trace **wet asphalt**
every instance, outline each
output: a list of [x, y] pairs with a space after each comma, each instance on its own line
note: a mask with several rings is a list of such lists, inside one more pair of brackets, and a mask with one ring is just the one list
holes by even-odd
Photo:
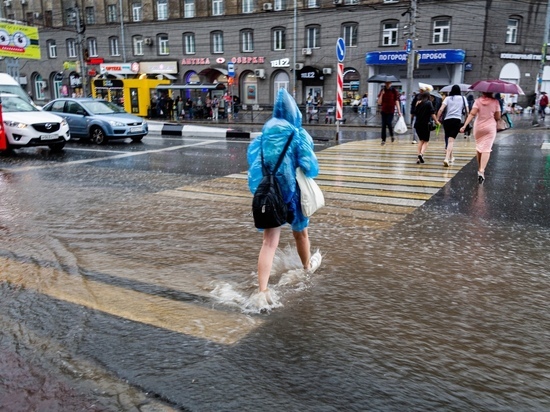
[[[196, 362], [182, 362], [186, 368], [175, 374], [181, 381], [177, 385], [162, 376], [140, 376], [139, 369], [126, 365], [106, 365], [108, 369], [122, 370], [131, 387], [119, 388], [119, 393], [141, 399], [126, 410], [184, 410], [197, 411], [276, 410], [285, 407], [292, 411], [301, 403], [301, 410], [458, 410], [444, 403], [416, 405], [403, 400], [394, 403], [378, 393], [377, 401], [358, 400], [344, 389], [339, 400], [337, 391], [327, 391], [326, 398], [314, 387], [318, 378], [324, 383], [320, 387], [329, 388], [331, 380], [329, 372], [338, 370], [338, 357], [333, 357], [326, 369], [321, 358], [311, 360], [319, 366], [301, 374], [291, 366], [292, 358], [277, 359], [277, 353], [284, 345], [284, 335], [291, 334], [294, 342], [299, 341], [302, 327], [304, 339], [315, 340], [316, 333], [310, 330], [306, 319], [298, 317], [317, 307], [301, 307], [297, 304], [288, 311], [275, 312], [267, 321], [268, 335], [277, 339], [266, 342], [261, 330], [249, 337], [237, 350], [239, 360], [250, 358], [246, 363], [232, 364], [234, 360], [228, 351], [217, 351], [214, 357], [209, 356], [207, 347], [197, 341], [178, 338], [157, 341], [157, 355], [141, 354], [140, 342], [127, 342], [120, 346], [121, 335], [113, 334], [111, 359], [117, 359], [116, 352], [134, 351], [137, 356], [145, 356], [144, 363], [164, 363], [162, 354], [170, 351], [175, 341], [182, 346], [181, 356], [188, 356]], [[519, 118], [515, 128], [499, 134], [486, 171], [486, 180], [481, 186], [477, 180], [475, 158], [462, 169], [438, 192], [412, 215], [399, 224], [398, 230], [387, 238], [395, 242], [398, 236], [411, 238], [399, 247], [427, 245], [449, 233], [455, 239], [471, 236], [472, 227], [477, 228], [483, 242], [494, 243], [494, 260], [509, 259], [498, 251], [498, 241], [511, 242], [522, 230], [550, 233], [550, 130], [544, 126], [533, 128], [529, 119]], [[10, 371], [0, 383], [0, 410], [19, 411], [32, 395], [19, 393], [29, 375], [38, 377], [32, 386], [40, 386], [50, 394], [43, 397], [36, 410], [118, 410], [98, 404], [90, 394], [84, 394], [63, 380], [59, 380], [45, 371], [37, 371], [31, 353], [16, 354], [10, 348], [3, 347], [1, 369]], [[430, 272], [444, 271], [449, 257], [442, 254], [423, 259], [421, 268], [417, 262], [405, 270], [412, 272], [419, 270]], [[342, 126], [341, 142], [372, 138], [377, 134], [375, 126], [365, 130]], [[502, 404], [479, 403], [477, 410], [521, 410], [521, 400]], [[314, 138], [327, 141], [334, 137], [334, 127], [312, 126], [308, 129]], [[80, 372], [72, 365], [74, 380], [81, 376], [93, 380], [92, 368]], [[550, 406], [542, 399], [523, 409], [536, 411]], [[117, 385], [117, 377], [111, 375], [102, 377], [104, 388]], [[258, 131], [262, 125], [238, 124], [240, 130]], [[209, 377], [219, 371], [233, 371], [210, 382]], [[87, 352], [102, 350], [91, 342], [86, 342]], [[546, 308], [533, 308], [547, 320], [549, 316]], [[67, 304], [65, 313], [77, 315], [78, 309]], [[296, 402], [282, 402], [286, 391]], [[533, 260], [533, 269], [540, 270], [541, 260]], [[371, 388], [365, 391], [376, 399], [376, 391]], [[498, 226], [498, 236], [488, 234]], [[249, 394], [243, 398], [234, 398], [233, 394]], [[540, 293], [547, 293], [548, 287], [546, 282]], [[548, 239], [539, 246], [550, 247]], [[92, 319], [89, 326], [92, 330], [96, 325]], [[476, 251], [472, 250], [472, 260], [476, 260]], [[175, 365], [162, 365], [171, 370]], [[303, 341], [301, 346], [306, 347], [309, 342]], [[289, 380], [290, 371], [296, 373]], [[287, 384], [282, 383], [281, 378], [287, 379]], [[308, 391], [315, 395], [309, 399]], [[337, 381], [336, 388], [343, 383]]]

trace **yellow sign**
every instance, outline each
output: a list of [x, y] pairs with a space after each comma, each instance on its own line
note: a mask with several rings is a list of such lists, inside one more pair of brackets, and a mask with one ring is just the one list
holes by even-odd
[[41, 57], [39, 42], [38, 28], [34, 27], [7, 23], [0, 23], [0, 56], [9, 57], [14, 57], [32, 59], [40, 59]]

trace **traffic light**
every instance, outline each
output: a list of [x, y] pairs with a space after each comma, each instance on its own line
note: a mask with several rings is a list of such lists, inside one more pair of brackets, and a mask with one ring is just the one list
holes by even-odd
[[228, 83], [229, 85], [233, 85], [234, 81], [234, 78], [232, 77], [228, 77]]
[[89, 60], [89, 51], [86, 47], [86, 49], [84, 49], [84, 59], [85, 61]]

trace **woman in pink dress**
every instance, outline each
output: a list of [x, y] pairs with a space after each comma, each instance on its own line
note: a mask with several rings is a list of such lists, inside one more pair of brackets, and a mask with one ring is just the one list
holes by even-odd
[[464, 124], [460, 130], [461, 133], [464, 133], [466, 126], [476, 117], [473, 129], [474, 137], [476, 141], [476, 147], [478, 166], [478, 181], [481, 185], [485, 179], [485, 169], [488, 163], [493, 144], [497, 133], [497, 122], [501, 116], [499, 101], [493, 97], [493, 93], [483, 92], [481, 97], [476, 100]]

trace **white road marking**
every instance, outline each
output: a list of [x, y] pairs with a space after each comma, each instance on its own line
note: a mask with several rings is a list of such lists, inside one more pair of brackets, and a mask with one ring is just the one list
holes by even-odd
[[64, 163], [58, 163], [39, 166], [30, 166], [10, 169], [9, 167], [2, 170], [4, 172], [8, 172], [13, 173], [52, 168], [63, 167], [71, 165], [84, 164], [118, 159], [154, 153], [158, 153], [168, 151], [172, 151], [191, 147], [207, 145], [217, 143], [225, 142], [225, 140], [214, 140], [210, 141], [203, 141], [191, 144], [174, 146], [165, 148], [135, 152], [124, 152], [117, 155], [99, 158], [77, 160]]

